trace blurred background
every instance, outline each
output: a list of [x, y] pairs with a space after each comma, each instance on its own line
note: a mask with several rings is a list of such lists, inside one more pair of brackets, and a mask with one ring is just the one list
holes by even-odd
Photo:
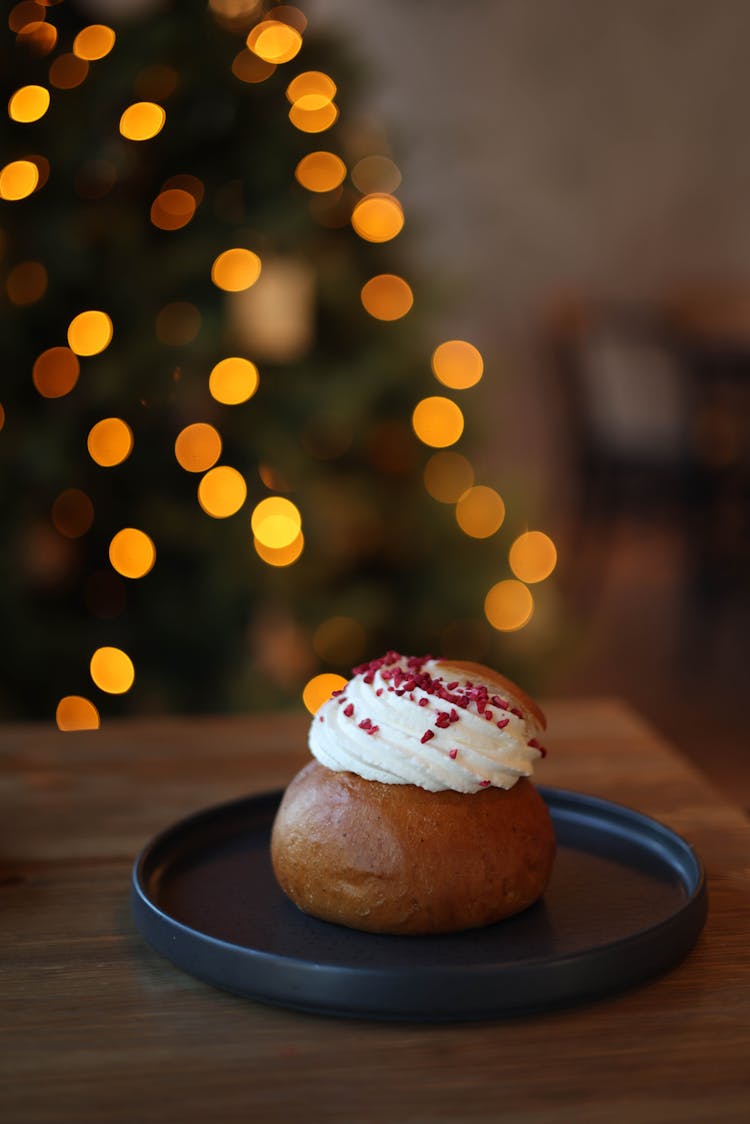
[[235, 710], [309, 702], [357, 662], [389, 648], [486, 659], [542, 695], [614, 693], [629, 700], [728, 784], [747, 749], [738, 702], [748, 680], [744, 640], [750, 623], [750, 158], [743, 121], [750, 80], [742, 55], [750, 14], [742, 0], [571, 3], [309, 0], [296, 6], [241, 0], [68, 0], [46, 3], [9, 4], [2, 69], [7, 109], [0, 174], [3, 370], [0, 392], [3, 670], [0, 709], [5, 719], [44, 718], [72, 728], [122, 714]]

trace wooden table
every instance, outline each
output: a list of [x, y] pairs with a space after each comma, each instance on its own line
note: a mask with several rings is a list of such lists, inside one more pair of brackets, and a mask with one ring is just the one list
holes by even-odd
[[44, 726], [7, 727], [1, 732], [0, 925], [5, 935], [3, 959], [0, 1115], [7, 1123], [95, 1124], [165, 1122], [390, 1121], [635, 1122], [736, 1122], [750, 1120], [750, 822], [621, 703], [601, 700], [550, 703], [550, 755], [539, 772], [542, 782], [600, 795], [655, 815], [689, 839], [703, 857], [709, 873], [710, 913], [704, 933], [688, 958], [665, 976], [619, 996], [563, 1011], [491, 1023], [427, 1025], [352, 1022], [267, 1007], [214, 990], [173, 968], [147, 947], [129, 921], [128, 890], [132, 857], [156, 831], [197, 807], [284, 784], [306, 757], [304, 715], [123, 722], [91, 734], [63, 734]]

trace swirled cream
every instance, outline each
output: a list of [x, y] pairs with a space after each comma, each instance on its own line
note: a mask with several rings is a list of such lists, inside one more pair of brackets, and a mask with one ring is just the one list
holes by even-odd
[[310, 726], [309, 746], [314, 758], [332, 771], [351, 771], [365, 779], [396, 784], [413, 784], [430, 791], [451, 790], [471, 794], [489, 786], [510, 789], [519, 778], [531, 776], [534, 762], [546, 753], [538, 741], [542, 729], [537, 717], [504, 683], [450, 665], [448, 661], [403, 656], [391, 651], [386, 656], [354, 669], [353, 679], [319, 708]]

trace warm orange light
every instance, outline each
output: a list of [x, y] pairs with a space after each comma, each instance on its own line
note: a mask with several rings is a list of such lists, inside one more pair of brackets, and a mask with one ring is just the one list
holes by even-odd
[[220, 434], [212, 425], [205, 423], [194, 423], [184, 428], [178, 435], [175, 442], [175, 456], [181, 467], [187, 471], [194, 472], [204, 472], [213, 466], [220, 457], [222, 449], [222, 442]]
[[391, 193], [399, 187], [402, 178], [400, 171], [394, 162], [387, 157], [379, 155], [373, 155], [362, 158], [353, 166], [351, 174], [352, 180], [357, 189], [364, 194], [375, 193]]
[[49, 74], [49, 80], [51, 85], [59, 89], [72, 89], [81, 85], [88, 75], [89, 69], [88, 62], [69, 52], [57, 56], [50, 65]]
[[67, 335], [69, 346], [78, 356], [91, 356], [104, 351], [111, 341], [113, 334], [113, 327], [111, 319], [105, 312], [97, 310], [88, 310], [77, 315], [69, 324]]
[[97, 708], [87, 699], [81, 696], [65, 696], [60, 700], [56, 709], [56, 725], [62, 731], [71, 731], [94, 730], [100, 728], [100, 718]]
[[67, 538], [78, 538], [85, 534], [91, 527], [94, 517], [94, 506], [88, 495], [79, 489], [65, 489], [58, 495], [52, 505], [51, 514], [52, 522], [56, 530]]
[[197, 307], [189, 302], [178, 301], [167, 304], [159, 312], [156, 318], [155, 327], [156, 336], [162, 343], [172, 346], [184, 346], [194, 341], [200, 331], [202, 323], [202, 317]]
[[114, 46], [116, 39], [116, 33], [107, 25], [93, 24], [82, 29], [76, 36], [73, 43], [73, 53], [83, 60], [92, 61], [98, 60], [108, 55]]
[[191, 195], [195, 203], [196, 207], [200, 205], [204, 197], [205, 191], [205, 185], [199, 178], [190, 174], [182, 173], [170, 177], [162, 186], [163, 191], [170, 189], [179, 189]]
[[474, 538], [487, 538], [499, 529], [505, 519], [505, 505], [500, 495], [492, 488], [480, 485], [468, 489], [458, 500], [455, 513], [458, 524], [467, 535]]
[[119, 648], [113, 647], [100, 647], [94, 653], [90, 662], [90, 674], [96, 686], [106, 693], [115, 694], [121, 694], [127, 692], [132, 686], [135, 676], [134, 666], [129, 656]]
[[232, 63], [232, 73], [241, 81], [248, 84], [256, 84], [265, 80], [275, 72], [276, 65], [265, 61], [247, 48], [243, 48], [235, 57]]
[[263, 545], [273, 549], [280, 549], [290, 546], [299, 534], [302, 522], [300, 512], [293, 502], [283, 497], [273, 496], [260, 501], [254, 509], [251, 518], [251, 525], [255, 538]]
[[302, 186], [311, 191], [318, 193], [323, 193], [334, 190], [342, 183], [346, 175], [346, 165], [336, 154], [326, 151], [315, 151], [302, 158], [295, 169], [295, 177]]
[[340, 675], [329, 673], [321, 673], [310, 679], [304, 688], [302, 696], [304, 705], [311, 714], [315, 714], [320, 707], [331, 697], [333, 691], [343, 689], [348, 681]]
[[253, 251], [242, 248], [232, 248], [218, 255], [213, 263], [211, 271], [211, 278], [215, 285], [225, 291], [235, 292], [249, 289], [258, 279], [261, 272], [261, 259]]
[[424, 398], [416, 406], [412, 416], [412, 425], [417, 436], [425, 444], [432, 447], [444, 447], [452, 445], [459, 440], [464, 428], [464, 419], [460, 408], [451, 400], [438, 396]]
[[370, 279], [361, 289], [361, 301], [366, 311], [375, 318], [384, 321], [393, 321], [401, 318], [409, 312], [413, 304], [413, 293], [407, 282], [400, 277], [392, 274], [382, 274]]
[[92, 427], [88, 434], [87, 443], [89, 454], [96, 463], [103, 467], [112, 467], [121, 463], [130, 455], [134, 442], [132, 430], [126, 422], [116, 417], [110, 417], [101, 420]]
[[214, 467], [202, 477], [198, 489], [198, 499], [201, 507], [206, 513], [214, 518], [226, 518], [236, 513], [243, 505], [247, 496], [247, 487], [244, 477], [235, 469], [229, 466]]
[[17, 33], [30, 24], [45, 20], [45, 4], [34, 0], [22, 0], [13, 6], [8, 17], [8, 25], [11, 31]]
[[259, 373], [254, 363], [242, 357], [229, 357], [216, 364], [209, 377], [209, 390], [214, 399], [224, 404], [235, 405], [247, 401], [255, 392], [259, 384]]
[[38, 186], [40, 179], [40, 170], [32, 160], [17, 160], [9, 163], [0, 170], [0, 198], [10, 201], [18, 201], [31, 195]]
[[353, 228], [360, 237], [371, 242], [379, 243], [391, 240], [399, 234], [404, 224], [403, 210], [398, 200], [391, 195], [383, 193], [374, 193], [366, 196], [357, 203], [352, 212], [351, 221]]
[[51, 24], [42, 20], [26, 23], [20, 30], [17, 37], [17, 44], [32, 55], [41, 56], [49, 54], [55, 46], [58, 38], [57, 29]]
[[269, 565], [280, 568], [293, 564], [302, 554], [304, 547], [304, 537], [301, 530], [295, 540], [287, 546], [280, 548], [270, 548], [254, 537], [253, 544], [259, 557]]
[[339, 110], [334, 102], [326, 102], [320, 105], [306, 105], [300, 102], [295, 102], [291, 107], [288, 114], [290, 122], [300, 131], [312, 134], [320, 133], [331, 127], [339, 117]]
[[434, 453], [428, 460], [424, 470], [424, 481], [427, 492], [435, 499], [443, 503], [456, 503], [459, 499], [474, 484], [474, 470], [467, 458], [452, 451]]
[[54, 347], [43, 352], [35, 361], [32, 372], [32, 379], [39, 394], [46, 398], [57, 398], [65, 395], [71, 391], [78, 381], [80, 370], [80, 366], [77, 356], [67, 347]]
[[11, 119], [20, 123], [29, 123], [37, 121], [43, 117], [50, 105], [50, 93], [45, 87], [38, 85], [28, 85], [18, 88], [8, 101], [8, 113]]
[[432, 368], [436, 378], [445, 385], [453, 389], [465, 389], [475, 385], [481, 379], [484, 368], [482, 356], [476, 347], [466, 341], [460, 340], [450, 340], [438, 345], [432, 356]]
[[25, 306], [33, 304], [43, 296], [46, 291], [48, 279], [47, 271], [42, 263], [35, 261], [26, 261], [18, 264], [12, 268], [8, 274], [6, 285], [9, 300], [17, 306]]
[[166, 111], [157, 103], [146, 101], [131, 104], [123, 113], [120, 119], [119, 126], [120, 133], [127, 139], [135, 141], [143, 141], [151, 139], [161, 131], [166, 121]]
[[484, 610], [488, 621], [497, 631], [515, 631], [523, 627], [530, 619], [533, 613], [534, 605], [531, 593], [523, 583], [512, 579], [497, 582], [489, 591], [485, 599]]
[[509, 554], [510, 567], [516, 577], [524, 582], [533, 584], [548, 578], [555, 568], [557, 561], [557, 552], [553, 541], [541, 531], [529, 531], [519, 536], [511, 546]]
[[110, 542], [109, 551], [109, 557], [112, 567], [123, 576], [132, 579], [138, 579], [149, 573], [155, 563], [156, 553], [154, 543], [148, 535], [136, 528], [124, 528], [116, 534]]
[[161, 192], [152, 204], [150, 214], [152, 223], [158, 228], [170, 231], [180, 229], [188, 224], [195, 214], [196, 208], [196, 201], [192, 194], [180, 188], [171, 188]]
[[320, 99], [316, 104], [310, 104], [307, 108], [318, 108], [326, 102], [332, 101], [337, 91], [336, 83], [325, 73], [318, 71], [307, 71], [296, 76], [287, 86], [286, 95], [290, 102], [294, 103], [305, 97], [312, 97]]
[[260, 22], [249, 33], [246, 41], [248, 48], [265, 61], [274, 64], [281, 64], [290, 61], [299, 53], [302, 45], [302, 37], [297, 29], [278, 20], [268, 19]]

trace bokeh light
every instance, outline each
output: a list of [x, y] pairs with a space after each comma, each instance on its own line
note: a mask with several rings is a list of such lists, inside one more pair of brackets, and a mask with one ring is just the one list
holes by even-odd
[[299, 183], [308, 190], [318, 193], [323, 193], [331, 191], [340, 186], [346, 175], [346, 166], [341, 158], [333, 153], [321, 150], [310, 153], [300, 160], [295, 170], [295, 176]]
[[398, 200], [391, 195], [384, 193], [374, 193], [364, 197], [354, 207], [351, 218], [352, 227], [363, 240], [379, 243], [391, 240], [399, 234], [404, 224], [403, 210]]
[[92, 656], [90, 663], [90, 670], [91, 678], [99, 689], [110, 694], [122, 694], [128, 691], [133, 685], [135, 674], [133, 662], [123, 650], [115, 647], [105, 646], [97, 649]]
[[175, 442], [175, 455], [178, 462], [183, 469], [190, 472], [205, 472], [215, 464], [221, 454], [222, 448], [222, 440], [218, 431], [211, 424], [199, 422], [186, 426], [178, 435]]
[[557, 561], [557, 552], [552, 539], [541, 531], [531, 531], [521, 534], [513, 543], [509, 552], [510, 568], [517, 578], [526, 583], [536, 583], [548, 578], [555, 568]]
[[94, 520], [94, 506], [89, 496], [80, 489], [70, 488], [60, 493], [53, 502], [51, 510], [51, 517], [53, 525], [58, 532], [67, 538], [79, 538], [89, 530]]
[[21, 307], [33, 304], [43, 296], [47, 288], [48, 278], [47, 271], [43, 264], [37, 261], [24, 261], [16, 265], [9, 271], [6, 283], [6, 288], [9, 300], [17, 306]]
[[80, 366], [77, 356], [68, 348], [60, 346], [51, 348], [45, 351], [36, 359], [32, 371], [33, 382], [39, 394], [46, 398], [56, 398], [64, 396], [73, 389], [79, 378]]
[[263, 545], [273, 549], [281, 549], [289, 546], [296, 540], [301, 528], [301, 516], [299, 510], [293, 502], [283, 497], [273, 496], [260, 501], [254, 509], [251, 518], [251, 525], [255, 538]]
[[409, 312], [413, 304], [413, 293], [407, 282], [401, 277], [391, 274], [381, 274], [370, 279], [361, 289], [361, 301], [366, 311], [375, 318], [384, 321], [393, 321], [401, 318]]
[[401, 173], [396, 164], [390, 158], [380, 155], [372, 155], [360, 159], [353, 167], [351, 173], [352, 180], [357, 189], [364, 194], [377, 193], [391, 193], [399, 187], [402, 178]]
[[46, 4], [34, 0], [23, 0], [13, 6], [8, 16], [8, 25], [11, 31], [17, 33], [30, 24], [45, 20], [46, 14], [45, 10]]
[[220, 361], [214, 366], [209, 377], [209, 391], [216, 401], [228, 405], [241, 404], [253, 396], [259, 384], [259, 375], [257, 367], [250, 360], [240, 357], [230, 357]]
[[306, 104], [306, 108], [319, 108], [324, 104], [333, 100], [337, 91], [336, 83], [325, 73], [318, 71], [306, 71], [296, 76], [287, 86], [286, 95], [290, 102], [297, 102], [304, 98], [314, 98], [318, 101]]
[[218, 288], [226, 291], [235, 292], [248, 289], [257, 281], [261, 271], [261, 259], [254, 252], [247, 249], [237, 247], [225, 251], [218, 255], [214, 261], [211, 270], [211, 279]]
[[248, 84], [256, 84], [264, 81], [276, 71], [276, 65], [265, 61], [247, 48], [243, 48], [234, 58], [231, 68], [233, 74], [241, 81]]
[[495, 630], [506, 632], [519, 630], [528, 622], [533, 614], [534, 604], [532, 594], [522, 582], [512, 579], [497, 582], [487, 593], [484, 604], [484, 611], [487, 619]]
[[335, 690], [342, 690], [348, 682], [343, 676], [332, 673], [321, 673], [310, 679], [304, 687], [302, 697], [304, 705], [311, 714], [315, 714], [320, 707], [329, 699]]
[[314, 632], [312, 640], [313, 649], [320, 659], [330, 664], [349, 666], [356, 664], [365, 655], [366, 635], [361, 623], [353, 617], [341, 615], [331, 617], [321, 622]]
[[62, 697], [59, 702], [56, 709], [56, 723], [59, 730], [64, 731], [71, 731], [94, 730], [100, 728], [100, 719], [98, 711], [94, 704], [84, 697], [75, 695]]
[[0, 198], [10, 201], [17, 201], [25, 198], [32, 194], [39, 184], [40, 180], [40, 172], [36, 163], [30, 160], [23, 159], [10, 162], [0, 170]]
[[179, 189], [186, 192], [191, 195], [197, 207], [201, 204], [205, 194], [205, 185], [199, 178], [193, 175], [185, 173], [180, 173], [171, 177], [163, 183], [162, 188], [163, 192], [169, 189]]
[[58, 37], [57, 30], [52, 24], [39, 20], [39, 21], [26, 23], [19, 31], [17, 37], [17, 45], [30, 54], [36, 56], [43, 56], [48, 54], [54, 49]]
[[101, 353], [110, 344], [113, 334], [113, 324], [107, 313], [97, 310], [88, 310], [77, 315], [69, 324], [67, 334], [68, 343], [71, 349], [79, 356], [91, 356]]
[[444, 451], [433, 454], [426, 463], [424, 470], [424, 481], [427, 492], [435, 499], [442, 503], [455, 504], [459, 499], [474, 483], [474, 470], [467, 458], [453, 451]]
[[190, 302], [178, 301], [169, 303], [162, 308], [157, 315], [155, 323], [155, 333], [160, 342], [170, 346], [184, 346], [193, 342], [197, 337], [202, 325], [202, 318], [199, 309]]
[[171, 188], [162, 191], [152, 203], [150, 214], [151, 222], [160, 229], [170, 231], [181, 229], [190, 222], [196, 212], [196, 200], [192, 194], [180, 188]]
[[43, 117], [50, 105], [50, 93], [45, 87], [38, 85], [26, 85], [16, 90], [9, 100], [8, 105], [8, 113], [11, 119], [20, 123], [29, 123], [37, 121]]
[[250, 31], [246, 40], [248, 48], [266, 62], [276, 64], [281, 64], [291, 61], [300, 51], [302, 44], [302, 37], [297, 29], [279, 20], [268, 19], [260, 22]]
[[123, 113], [120, 119], [119, 128], [121, 135], [127, 139], [134, 141], [144, 141], [154, 138], [162, 129], [166, 120], [166, 112], [161, 106], [154, 102], [142, 101], [131, 104]]
[[464, 419], [461, 410], [452, 400], [439, 396], [433, 396], [421, 400], [414, 409], [412, 417], [412, 424], [417, 437], [425, 444], [432, 447], [444, 447], [452, 445], [459, 440], [464, 428]]
[[338, 118], [339, 114], [338, 108], [334, 102], [326, 102], [320, 106], [308, 107], [302, 102], [295, 102], [291, 107], [288, 114], [290, 122], [300, 131], [312, 134], [323, 132], [332, 126]]
[[456, 505], [456, 519], [463, 532], [474, 538], [487, 538], [499, 529], [505, 519], [505, 505], [500, 495], [491, 487], [480, 485], [469, 488], [459, 499]]
[[92, 459], [102, 467], [113, 467], [123, 462], [131, 453], [134, 442], [132, 430], [125, 421], [117, 417], [108, 417], [97, 422], [89, 432], [87, 440], [87, 448]]
[[89, 65], [87, 61], [80, 58], [71, 52], [67, 52], [56, 57], [50, 65], [49, 74], [50, 84], [56, 88], [66, 90], [76, 88], [84, 82], [89, 73]]
[[268, 547], [256, 538], [253, 539], [253, 544], [257, 554], [264, 562], [272, 566], [281, 568], [292, 564], [299, 559], [302, 554], [305, 542], [303, 534], [300, 530], [296, 538], [287, 546], [279, 548]]
[[87, 61], [94, 61], [102, 59], [111, 52], [116, 41], [116, 35], [113, 29], [105, 25], [93, 24], [82, 29], [75, 37], [73, 44], [73, 51], [76, 56]]
[[484, 366], [481, 354], [476, 347], [466, 341], [460, 340], [450, 340], [442, 343], [434, 351], [432, 357], [432, 369], [436, 378], [445, 385], [453, 389], [465, 389], [473, 386], [480, 381], [483, 374]]
[[241, 473], [230, 466], [218, 466], [210, 470], [201, 479], [198, 489], [198, 499], [201, 507], [206, 513], [214, 518], [226, 518], [235, 514], [243, 505], [247, 496], [247, 485]]
[[124, 528], [111, 539], [109, 550], [109, 557], [112, 567], [122, 576], [132, 579], [138, 579], [149, 573], [155, 563], [156, 553], [153, 541], [146, 533], [135, 528]]

